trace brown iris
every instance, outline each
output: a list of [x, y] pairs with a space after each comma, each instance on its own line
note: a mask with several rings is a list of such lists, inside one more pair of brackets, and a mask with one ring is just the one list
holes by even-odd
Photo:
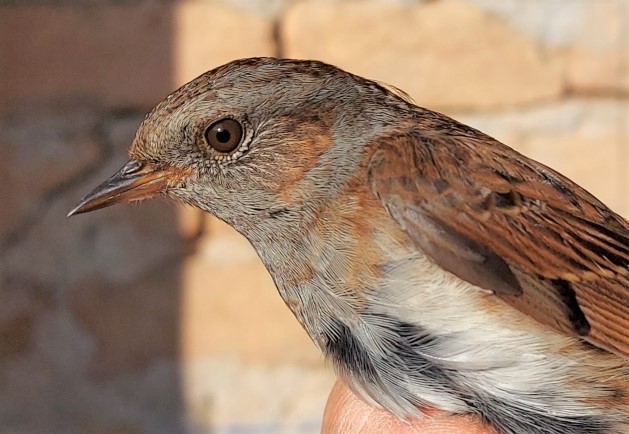
[[235, 150], [241, 142], [243, 130], [241, 124], [235, 120], [227, 118], [213, 123], [205, 130], [205, 139], [210, 146], [217, 151], [225, 153]]

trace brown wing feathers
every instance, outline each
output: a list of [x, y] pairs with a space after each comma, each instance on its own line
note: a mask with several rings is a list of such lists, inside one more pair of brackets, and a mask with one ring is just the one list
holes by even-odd
[[443, 268], [476, 285], [492, 290], [511, 305], [542, 322], [566, 332], [584, 335], [593, 343], [629, 356], [629, 224], [580, 187], [550, 169], [479, 133], [475, 138], [467, 129], [461, 137], [451, 133], [426, 137], [420, 133], [382, 140], [371, 161], [370, 173], [373, 190], [414, 242]]

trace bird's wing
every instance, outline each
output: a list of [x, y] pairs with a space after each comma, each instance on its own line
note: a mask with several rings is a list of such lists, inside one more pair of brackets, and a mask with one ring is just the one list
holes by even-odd
[[492, 291], [512, 306], [543, 323], [569, 334], [582, 336], [590, 343], [629, 357], [629, 224], [586, 191], [565, 177], [479, 132], [461, 126], [461, 130], [438, 133], [416, 132], [380, 140], [371, 158], [369, 169], [371, 188], [395, 220], [406, 232], [418, 248], [444, 269], [473, 284]]

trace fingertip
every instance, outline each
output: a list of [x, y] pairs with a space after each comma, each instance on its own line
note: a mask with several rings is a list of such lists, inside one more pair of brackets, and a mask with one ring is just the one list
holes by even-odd
[[330, 394], [324, 414], [322, 434], [351, 434], [355, 433], [366, 434], [386, 433], [395, 434], [496, 434], [493, 430], [472, 414], [455, 415], [433, 409], [425, 418], [414, 420], [409, 422], [400, 420], [385, 410], [375, 408], [370, 406], [354, 395], [344, 383], [337, 381]]

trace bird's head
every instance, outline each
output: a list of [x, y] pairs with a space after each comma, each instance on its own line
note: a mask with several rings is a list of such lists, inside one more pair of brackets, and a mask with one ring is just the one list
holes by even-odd
[[320, 62], [256, 58], [236, 61], [206, 73], [177, 90], [157, 105], [142, 122], [129, 151], [130, 160], [121, 170], [86, 196], [68, 215], [78, 214], [120, 203], [160, 196], [170, 197], [210, 212], [241, 230], [261, 224], [270, 217], [302, 218], [319, 203], [336, 194], [356, 174], [365, 143], [386, 126], [394, 123], [395, 116], [387, 111], [385, 102], [391, 98], [401, 104], [401, 100], [379, 85]]

